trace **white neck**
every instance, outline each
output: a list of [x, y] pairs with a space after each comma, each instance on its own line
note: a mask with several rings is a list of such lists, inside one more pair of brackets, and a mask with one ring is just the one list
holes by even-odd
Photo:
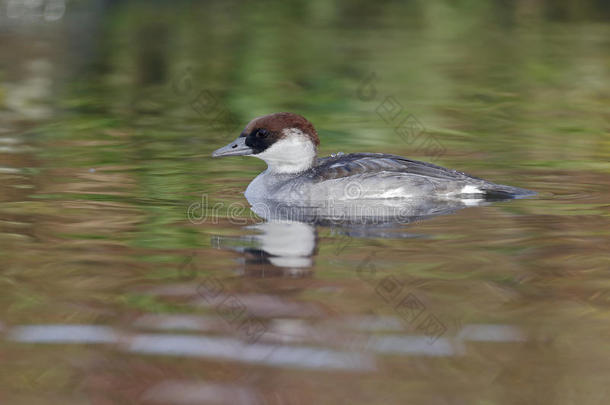
[[284, 138], [276, 142], [263, 152], [255, 155], [252, 155], [264, 160], [267, 164], [270, 172], [277, 173], [298, 173], [311, 168], [316, 156], [316, 148], [312, 141], [300, 130], [296, 128], [283, 129]]

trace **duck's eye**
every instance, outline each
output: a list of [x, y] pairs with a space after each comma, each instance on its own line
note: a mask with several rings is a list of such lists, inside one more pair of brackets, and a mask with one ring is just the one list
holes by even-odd
[[256, 133], [256, 136], [259, 138], [266, 138], [268, 135], [268, 131], [264, 129], [258, 129]]

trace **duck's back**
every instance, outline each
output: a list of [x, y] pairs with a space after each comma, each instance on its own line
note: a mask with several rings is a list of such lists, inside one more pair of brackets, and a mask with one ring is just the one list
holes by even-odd
[[495, 184], [459, 171], [449, 169], [429, 163], [409, 159], [396, 155], [376, 153], [354, 153], [350, 154], [339, 154], [319, 159], [313, 167], [302, 175], [312, 182], [311, 191], [312, 196], [317, 194], [326, 198], [368, 198], [402, 198], [426, 196], [478, 195], [482, 197], [510, 198], [533, 194], [527, 190], [514, 187]]
[[408, 159], [397, 155], [377, 153], [353, 153], [349, 154], [340, 154], [318, 159], [317, 163], [311, 170], [311, 174], [313, 179], [320, 181], [364, 174], [369, 174], [383, 172], [417, 175], [433, 178], [453, 180], [468, 179], [483, 180], [458, 171], [448, 169], [430, 163]]

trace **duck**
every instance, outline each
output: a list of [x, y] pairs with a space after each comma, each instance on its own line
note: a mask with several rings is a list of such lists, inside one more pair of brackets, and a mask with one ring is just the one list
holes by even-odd
[[245, 190], [245, 197], [249, 202], [265, 200], [305, 205], [317, 202], [342, 201], [356, 202], [360, 201], [389, 200], [399, 203], [403, 199], [421, 198], [448, 199], [489, 200], [523, 198], [536, 193], [523, 188], [499, 184], [458, 171], [392, 154], [380, 153], [338, 153], [319, 158], [317, 152], [320, 142], [316, 129], [306, 118], [298, 114], [287, 112], [278, 112], [255, 118], [248, 123], [236, 140], [214, 151], [211, 157], [252, 156], [266, 161], [267, 169], [254, 178]]

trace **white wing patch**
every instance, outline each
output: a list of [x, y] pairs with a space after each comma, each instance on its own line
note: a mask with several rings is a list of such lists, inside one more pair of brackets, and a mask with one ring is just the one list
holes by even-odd
[[458, 193], [463, 194], [481, 194], [484, 192], [475, 186], [471, 185], [467, 185], [462, 188], [462, 190]]
[[376, 195], [373, 195], [369, 198], [407, 198], [411, 196], [406, 192], [407, 191], [403, 188], [396, 188], [394, 189], [390, 189], [386, 191]]

